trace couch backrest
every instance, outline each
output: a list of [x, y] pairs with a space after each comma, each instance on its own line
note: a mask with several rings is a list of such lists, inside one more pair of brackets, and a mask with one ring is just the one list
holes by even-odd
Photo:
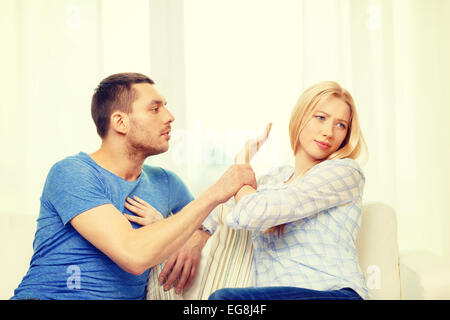
[[387, 205], [382, 203], [368, 203], [363, 206], [361, 226], [357, 239], [357, 247], [359, 255], [359, 262], [366, 279], [366, 283], [372, 299], [401, 299], [401, 291], [399, 269], [399, 259], [397, 235], [397, 226], [396, 215], [394, 209]]

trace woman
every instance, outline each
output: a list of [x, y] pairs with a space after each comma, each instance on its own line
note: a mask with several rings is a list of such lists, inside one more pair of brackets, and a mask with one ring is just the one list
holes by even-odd
[[[233, 228], [251, 230], [254, 249], [254, 274], [255, 288], [224, 288], [213, 293], [209, 299], [253, 300], [280, 299], [365, 299], [369, 298], [363, 275], [359, 267], [356, 246], [356, 238], [360, 225], [362, 198], [365, 178], [359, 166], [355, 160], [366, 147], [360, 128], [354, 101], [350, 93], [335, 82], [320, 82], [303, 92], [292, 112], [289, 128], [291, 146], [295, 157], [295, 165], [276, 168], [258, 179], [258, 190], [246, 185], [235, 195], [236, 204], [226, 217], [228, 225]], [[268, 136], [270, 129], [270, 124], [262, 136], [247, 143], [243, 151], [238, 154], [236, 161], [249, 162]], [[213, 233], [217, 225], [216, 216], [210, 215], [202, 224]]]

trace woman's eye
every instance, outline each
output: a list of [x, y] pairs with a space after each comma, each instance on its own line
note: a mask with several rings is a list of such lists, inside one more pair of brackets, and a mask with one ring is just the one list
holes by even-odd
[[152, 108], [151, 111], [155, 113], [157, 113], [159, 111], [159, 107], [154, 107], [156, 108]]
[[315, 117], [319, 120], [322, 120], [326, 118], [323, 116], [319, 116], [321, 115]]
[[338, 123], [337, 126], [342, 128], [345, 129], [346, 128], [345, 124], [341, 123]]

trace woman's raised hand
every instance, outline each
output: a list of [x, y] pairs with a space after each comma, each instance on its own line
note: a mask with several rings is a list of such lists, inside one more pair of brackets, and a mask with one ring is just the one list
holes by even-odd
[[243, 148], [239, 152], [235, 157], [235, 160], [234, 158], [236, 164], [249, 164], [252, 159], [256, 154], [265, 142], [269, 136], [272, 125], [272, 123], [269, 123], [263, 133], [258, 137], [257, 138], [248, 140]]
[[149, 204], [136, 196], [133, 196], [134, 199], [127, 197], [125, 204], [124, 204], [126, 208], [137, 215], [137, 216], [126, 214], [124, 214], [128, 220], [144, 226], [164, 219], [162, 215], [154, 208]]

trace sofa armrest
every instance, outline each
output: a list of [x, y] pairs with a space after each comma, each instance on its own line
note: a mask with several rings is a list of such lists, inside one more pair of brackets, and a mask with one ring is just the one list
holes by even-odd
[[430, 252], [424, 251], [418, 251], [402, 254], [400, 256], [400, 272], [402, 299], [413, 300], [442, 299], [450, 299], [450, 259], [440, 257]]

